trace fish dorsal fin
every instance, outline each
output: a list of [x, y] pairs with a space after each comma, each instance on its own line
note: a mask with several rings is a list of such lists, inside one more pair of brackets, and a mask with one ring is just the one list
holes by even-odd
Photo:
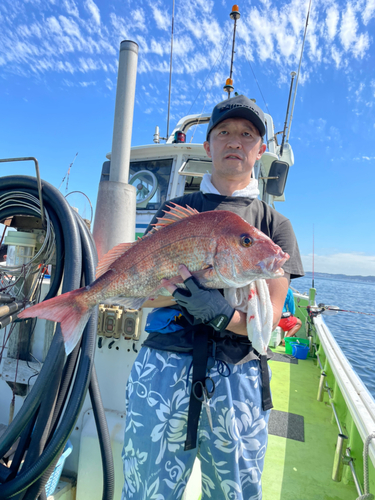
[[200, 213], [195, 209], [194, 209], [189, 206], [183, 207], [173, 202], [169, 202], [171, 204], [166, 206], [171, 210], [168, 211], [164, 210], [165, 214], [162, 218], [157, 218], [158, 222], [153, 224], [153, 228], [148, 234], [157, 230], [161, 228], [169, 225], [191, 216]]
[[111, 268], [109, 267], [120, 257], [131, 247], [136, 243], [134, 242], [130, 243], [122, 243], [116, 246], [106, 253], [100, 260], [97, 266], [96, 271], [96, 280]]

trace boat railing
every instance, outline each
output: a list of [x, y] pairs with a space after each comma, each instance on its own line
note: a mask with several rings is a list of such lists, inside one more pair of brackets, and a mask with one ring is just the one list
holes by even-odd
[[[319, 338], [320, 342], [328, 363], [354, 422], [364, 443], [368, 436], [372, 434], [375, 430], [375, 401], [370, 393], [354, 370], [331, 333], [321, 316], [318, 316], [313, 319]], [[375, 467], [375, 443], [373, 439], [369, 446], [369, 457]], [[342, 434], [341, 426], [339, 425], [340, 434]]]

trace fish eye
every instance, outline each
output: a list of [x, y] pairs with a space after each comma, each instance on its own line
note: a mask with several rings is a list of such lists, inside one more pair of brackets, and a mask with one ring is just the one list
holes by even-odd
[[242, 235], [241, 238], [241, 245], [245, 247], [250, 247], [252, 245], [253, 241], [248, 235]]

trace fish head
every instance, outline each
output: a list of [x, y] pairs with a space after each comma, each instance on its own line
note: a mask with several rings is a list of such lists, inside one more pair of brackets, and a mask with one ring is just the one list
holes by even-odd
[[257, 279], [267, 279], [276, 278], [284, 275], [284, 270], [280, 267], [289, 259], [289, 255], [286, 253], [267, 236], [262, 232], [249, 224], [239, 216], [228, 211], [228, 216], [219, 223], [215, 230], [217, 234], [216, 239], [216, 251], [214, 259], [214, 266], [216, 271], [222, 280], [230, 287], [239, 287], [244, 286]]

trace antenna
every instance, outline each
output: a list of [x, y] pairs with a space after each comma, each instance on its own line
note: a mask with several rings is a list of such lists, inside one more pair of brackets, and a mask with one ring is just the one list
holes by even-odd
[[312, 288], [314, 288], [314, 223], [313, 225], [313, 247], [312, 264]]
[[170, 111], [171, 89], [172, 69], [172, 64], [173, 44], [174, 24], [174, 13], [175, 1], [173, 0], [172, 15], [171, 37], [171, 45], [170, 62], [170, 66], [169, 87], [168, 107], [167, 126], [167, 132], [166, 136], [168, 141], [169, 135], [169, 131]]
[[225, 84], [224, 89], [228, 94], [228, 99], [230, 98], [230, 94], [234, 89], [232, 76], [233, 72], [234, 50], [235, 45], [236, 25], [237, 21], [240, 17], [240, 14], [238, 5], [233, 5], [232, 10], [230, 14], [230, 16], [234, 21], [233, 39], [232, 46], [231, 60], [230, 71], [230, 75]]
[[298, 71], [297, 76], [295, 89], [290, 119], [288, 129], [287, 142], [289, 142], [290, 131], [291, 129], [291, 125], [293, 117], [294, 108], [297, 90], [299, 77], [301, 66], [303, 52], [307, 29], [310, 10], [311, 6], [311, 1], [313, 0], [310, 0], [306, 20], [305, 28], [302, 47], [301, 49], [301, 53]]
[[66, 179], [67, 179], [66, 186], [66, 192], [68, 192], [68, 186], [69, 178], [71, 167], [72, 167], [75, 160], [78, 154], [78, 152], [77, 152], [73, 160], [69, 166], [68, 170], [63, 179], [58, 189], [60, 190], [61, 187], [65, 180]]
[[291, 74], [292, 79], [291, 82], [289, 95], [287, 109], [285, 121], [284, 126], [283, 135], [280, 150], [280, 157], [282, 157], [284, 145], [285, 138], [287, 125], [287, 121], [289, 112], [289, 109], [292, 91], [294, 78], [296, 76], [296, 72], [292, 71]]

